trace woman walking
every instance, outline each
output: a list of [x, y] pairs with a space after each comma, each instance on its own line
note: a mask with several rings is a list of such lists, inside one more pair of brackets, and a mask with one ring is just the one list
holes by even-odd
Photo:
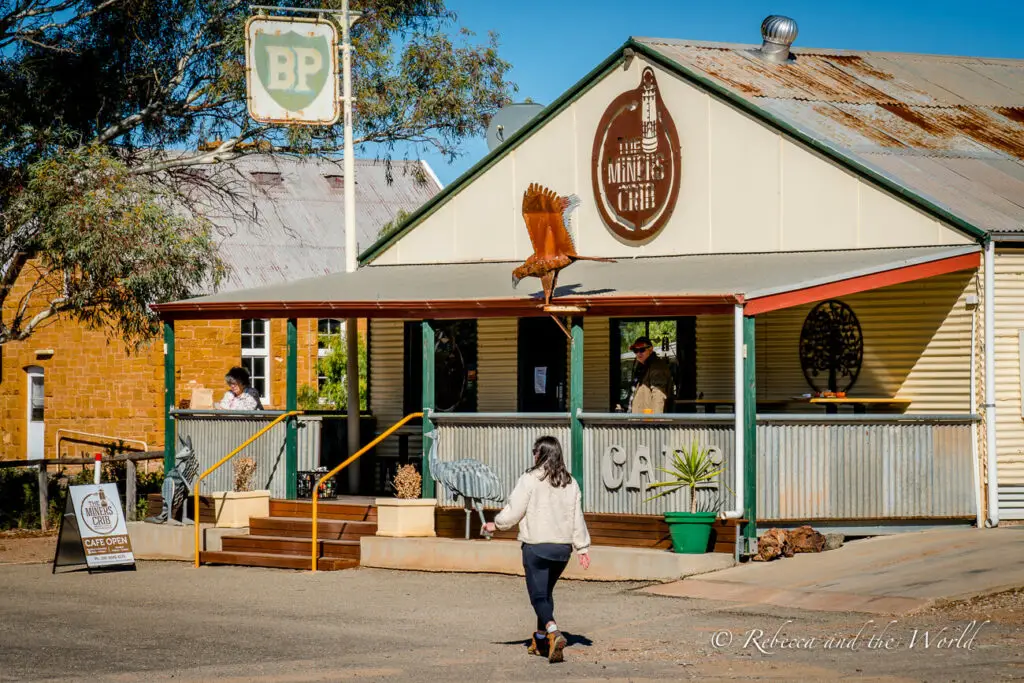
[[529, 653], [542, 656], [547, 655], [550, 662], [561, 662], [567, 641], [556, 624], [553, 611], [553, 588], [566, 567], [574, 549], [578, 554], [580, 565], [586, 570], [590, 563], [589, 555], [590, 537], [583, 517], [580, 489], [565, 467], [561, 445], [555, 437], [545, 436], [537, 439], [533, 447], [534, 465], [520, 477], [505, 508], [485, 528], [492, 533], [496, 529], [507, 530], [519, 524], [518, 540], [522, 543], [522, 555], [528, 593], [537, 617], [537, 628], [531, 639]]

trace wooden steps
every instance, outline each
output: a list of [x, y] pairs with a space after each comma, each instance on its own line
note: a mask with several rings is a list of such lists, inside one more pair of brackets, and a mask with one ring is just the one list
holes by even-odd
[[[305, 570], [311, 570], [312, 534], [312, 503], [307, 500], [270, 500], [270, 517], [250, 517], [249, 534], [228, 535], [221, 538], [222, 551], [204, 551], [200, 553], [200, 563]], [[318, 505], [317, 545], [318, 553], [318, 570], [330, 571], [359, 567], [361, 537], [376, 534], [378, 512], [369, 499], [342, 499], [323, 501]]]
[[[311, 560], [310, 556], [287, 555], [264, 553], [215, 551], [202, 551], [200, 555], [200, 562], [204, 564], [214, 564], [304, 570], [311, 570]], [[332, 571], [359, 567], [359, 560], [346, 558], [318, 558], [318, 570], [325, 571]]]

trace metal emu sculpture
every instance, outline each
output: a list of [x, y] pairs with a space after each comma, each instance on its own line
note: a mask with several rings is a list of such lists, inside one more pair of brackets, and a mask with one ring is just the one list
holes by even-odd
[[183, 447], [175, 456], [175, 465], [169, 470], [165, 476], [161, 491], [162, 495], [162, 508], [159, 515], [146, 518], [145, 522], [160, 524], [167, 522], [174, 523], [173, 512], [179, 505], [181, 509], [181, 525], [189, 525], [193, 521], [187, 518], [187, 496], [191, 491], [198, 473], [199, 464], [192, 445], [191, 436], [183, 440], [179, 436], [179, 441]]
[[482, 462], [471, 459], [464, 459], [448, 462], [439, 460], [437, 456], [438, 433], [434, 431], [430, 436], [432, 442], [428, 457], [430, 473], [433, 480], [445, 486], [455, 498], [463, 497], [466, 517], [465, 538], [470, 539], [470, 516], [473, 509], [477, 511], [481, 521], [481, 535], [491, 539], [491, 534], [483, 530], [483, 526], [486, 522], [483, 511], [482, 499], [502, 504], [505, 499], [499, 478], [493, 470]]

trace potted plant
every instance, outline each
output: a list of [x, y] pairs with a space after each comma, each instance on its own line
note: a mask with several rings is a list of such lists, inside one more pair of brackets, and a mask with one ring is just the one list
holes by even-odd
[[251, 457], [241, 457], [233, 462], [234, 477], [234, 491], [222, 491], [213, 493], [215, 512], [215, 526], [223, 528], [239, 528], [248, 527], [250, 517], [268, 517], [270, 512], [270, 491], [265, 489], [261, 490], [251, 490], [257, 467], [256, 463]]
[[718, 515], [718, 510], [698, 511], [697, 488], [716, 487], [715, 480], [724, 470], [719, 459], [715, 457], [716, 449], [701, 447], [695, 439], [688, 449], [674, 450], [672, 460], [668, 468], [657, 468], [662, 472], [670, 476], [670, 480], [650, 484], [649, 488], [664, 488], [668, 489], [645, 500], [649, 501], [668, 495], [682, 488], [687, 488], [689, 492], [689, 508], [688, 512], [676, 511], [665, 512], [665, 516], [676, 553], [698, 554], [706, 552], [712, 526]]
[[420, 498], [422, 482], [421, 476], [412, 465], [403, 465], [396, 473], [389, 485], [395, 492], [396, 498], [377, 498], [375, 502], [377, 509], [377, 536], [396, 537], [435, 537], [434, 520], [436, 499], [426, 499]]

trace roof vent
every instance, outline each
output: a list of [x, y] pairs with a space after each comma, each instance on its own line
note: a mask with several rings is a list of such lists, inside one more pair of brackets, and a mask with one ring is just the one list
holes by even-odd
[[760, 57], [766, 61], [774, 63], [783, 63], [791, 59], [790, 48], [799, 33], [795, 20], [781, 15], [772, 15], [763, 20], [761, 27], [761, 32], [763, 39], [763, 43], [760, 49]]

